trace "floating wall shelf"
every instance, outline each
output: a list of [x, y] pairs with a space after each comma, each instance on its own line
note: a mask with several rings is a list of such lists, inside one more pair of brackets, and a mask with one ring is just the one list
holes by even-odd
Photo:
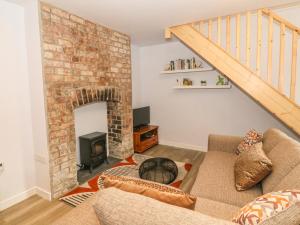
[[178, 70], [162, 71], [161, 74], [168, 74], [183, 73], [201, 72], [209, 71], [213, 71], [215, 69], [211, 67], [203, 67], [205, 68], [190, 69]]
[[199, 85], [187, 86], [174, 86], [173, 89], [229, 89], [233, 86], [231, 84], [229, 85], [211, 85], [203, 86]]

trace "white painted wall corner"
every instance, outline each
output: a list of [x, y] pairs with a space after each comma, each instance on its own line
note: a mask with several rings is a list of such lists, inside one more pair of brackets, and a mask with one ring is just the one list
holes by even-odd
[[19, 203], [24, 200], [36, 194], [45, 199], [49, 201], [51, 201], [51, 193], [50, 193], [47, 191], [35, 186], [27, 190], [17, 194], [9, 198], [2, 201], [0, 201], [0, 211], [4, 210], [14, 205]]

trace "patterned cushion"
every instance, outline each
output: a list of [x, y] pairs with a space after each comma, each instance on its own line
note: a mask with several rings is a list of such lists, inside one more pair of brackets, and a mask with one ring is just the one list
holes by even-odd
[[163, 202], [182, 207], [190, 209], [194, 209], [197, 198], [184, 192], [179, 189], [169, 186], [165, 185], [136, 178], [131, 177], [121, 176], [104, 175], [100, 178], [103, 179], [104, 188], [114, 187], [124, 191], [143, 195]]
[[240, 191], [246, 190], [252, 187], [258, 183], [271, 173], [272, 169], [272, 163], [269, 158], [265, 154], [262, 148], [262, 142], [260, 142], [250, 147], [249, 151], [245, 151], [240, 154], [237, 159], [234, 166], [235, 181], [236, 189]]
[[232, 221], [241, 225], [253, 225], [262, 224], [291, 225], [299, 225], [300, 221], [300, 210], [299, 206], [300, 200], [300, 190], [287, 190], [285, 191], [272, 192], [264, 195], [257, 198], [253, 201], [242, 207], [236, 217], [234, 217]]
[[257, 132], [256, 130], [252, 129], [246, 134], [246, 135], [243, 139], [243, 141], [239, 144], [237, 148], [236, 153], [238, 155], [242, 152], [249, 149], [251, 146], [257, 143], [262, 141], [263, 136], [262, 134]]

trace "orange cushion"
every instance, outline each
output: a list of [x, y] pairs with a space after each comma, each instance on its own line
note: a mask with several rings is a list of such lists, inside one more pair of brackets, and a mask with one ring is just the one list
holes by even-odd
[[158, 183], [130, 177], [122, 176], [104, 175], [100, 177], [103, 181], [104, 188], [114, 187], [124, 191], [139, 194], [173, 205], [190, 209], [194, 209], [197, 198], [182, 191], [176, 188], [162, 184]]

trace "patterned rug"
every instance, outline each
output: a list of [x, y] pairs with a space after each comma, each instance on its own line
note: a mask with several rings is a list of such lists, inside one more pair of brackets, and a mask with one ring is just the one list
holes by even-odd
[[[85, 183], [77, 187], [68, 193], [64, 196], [59, 199], [75, 207], [77, 206], [96, 193], [100, 189], [103, 187], [102, 180], [98, 178], [103, 174], [115, 175], [120, 176], [124, 176], [139, 177], [138, 170], [142, 162], [152, 157], [144, 155], [138, 154], [134, 154], [134, 155], [118, 163], [111, 168], [97, 175]], [[170, 185], [174, 187], [179, 188], [182, 181], [187, 174], [190, 170], [193, 165], [189, 163], [179, 162], [175, 161], [178, 168], [178, 176]]]

